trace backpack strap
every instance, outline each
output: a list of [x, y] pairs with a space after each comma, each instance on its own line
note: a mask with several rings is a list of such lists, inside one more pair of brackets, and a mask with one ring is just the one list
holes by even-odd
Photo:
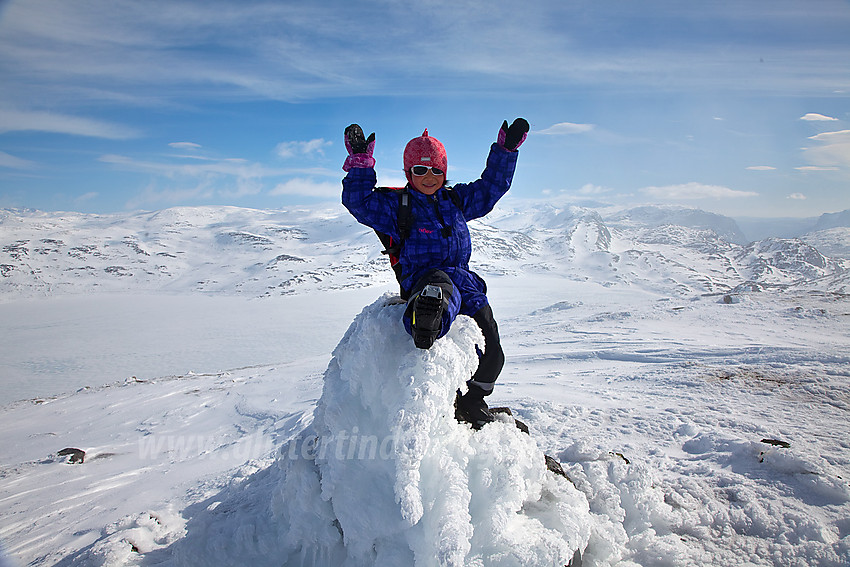
[[445, 190], [448, 195], [450, 199], [457, 208], [462, 211], [463, 209], [462, 203], [460, 195], [456, 192], [450, 187], [446, 186]]
[[406, 186], [400, 190], [399, 196], [398, 219], [398, 227], [400, 236], [403, 241], [409, 237], [413, 222], [412, 207], [408, 188]]
[[375, 190], [385, 193], [394, 193], [398, 195], [399, 201], [399, 205], [397, 211], [397, 225], [400, 239], [397, 243], [389, 235], [376, 231], [380, 240], [384, 245], [386, 249], [381, 252], [390, 256], [391, 261], [395, 266], [403, 241], [409, 237], [413, 222], [412, 207], [408, 188], [406, 186], [402, 188], [386, 187], [376, 187]]
[[391, 236], [376, 230], [376, 234], [385, 248], [381, 252], [389, 257], [390, 264], [396, 276], [397, 281], [401, 284], [402, 278], [402, 267], [399, 262], [399, 258], [404, 240], [408, 238], [413, 224], [413, 220], [412, 207], [408, 188], [376, 187], [375, 190], [385, 193], [391, 193], [398, 194], [399, 202], [397, 213], [397, 224], [399, 232], [399, 240], [396, 240]]
[[[395, 273], [397, 281], [401, 284], [402, 278], [402, 268], [398, 261], [404, 241], [409, 237], [414, 223], [414, 216], [412, 212], [412, 205], [408, 186], [400, 188], [394, 187], [376, 187], [374, 191], [397, 194], [399, 199], [399, 205], [397, 211], [397, 224], [399, 235], [398, 242], [389, 235], [375, 230], [376, 234], [385, 248], [381, 253], [388, 256], [391, 266]], [[457, 208], [462, 210], [462, 204], [460, 196], [449, 187], [445, 187], [450, 199]]]

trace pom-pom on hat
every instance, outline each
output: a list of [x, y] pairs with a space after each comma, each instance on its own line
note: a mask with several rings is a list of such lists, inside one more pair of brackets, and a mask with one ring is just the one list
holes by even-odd
[[446, 172], [447, 170], [447, 157], [445, 149], [442, 143], [435, 138], [429, 136], [426, 128], [421, 136], [410, 140], [405, 148], [403, 156], [404, 168], [407, 179], [410, 181], [411, 177], [410, 169], [416, 165], [421, 165], [438, 168]]

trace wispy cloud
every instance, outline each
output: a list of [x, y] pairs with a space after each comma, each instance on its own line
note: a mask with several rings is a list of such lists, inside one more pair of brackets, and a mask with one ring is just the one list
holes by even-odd
[[339, 182], [335, 183], [329, 182], [318, 182], [309, 178], [294, 178], [278, 184], [268, 194], [272, 196], [283, 196], [296, 195], [312, 197], [337, 197], [341, 192], [341, 186]]
[[578, 195], [587, 196], [592, 196], [605, 194], [611, 192], [611, 189], [604, 187], [591, 184], [586, 184], [577, 191]]
[[840, 130], [842, 131], [825, 132], [810, 137], [810, 139], [832, 144], [837, 143], [850, 143], [850, 130]]
[[90, 201], [99, 197], [99, 192], [88, 192], [75, 198], [75, 203], [84, 203]]
[[324, 149], [334, 144], [330, 141], [327, 141], [321, 138], [306, 141], [294, 141], [282, 142], [277, 145], [275, 149], [275, 154], [284, 159], [299, 156], [324, 155]]
[[[19, 87], [19, 102], [28, 101], [32, 93], [41, 93], [41, 101], [62, 102], [69, 88], [88, 89], [90, 96], [113, 101], [132, 95], [138, 102], [151, 93], [158, 100], [183, 97], [221, 100], [242, 97], [294, 101], [318, 97], [383, 93], [389, 88], [402, 93], [422, 92], [436, 76], [443, 78], [442, 91], [490, 88], [527, 92], [529, 88], [617, 87], [654, 86], [684, 90], [705, 87], [738, 89], [821, 89], [850, 69], [844, 44], [827, 33], [848, 20], [848, 10], [836, 5], [831, 9], [805, 10], [780, 6], [756, 13], [742, 5], [733, 10], [710, 6], [661, 10], [661, 4], [641, 10], [609, 7], [601, 3], [588, 5], [577, 14], [573, 4], [555, 1], [531, 3], [518, 10], [511, 3], [492, 3], [486, 11], [463, 3], [441, 3], [438, 10], [428, 3], [377, 3], [358, 7], [358, 20], [336, 17], [349, 6], [345, 0], [299, 3], [285, 2], [217, 3], [214, 10], [204, 1], [138, 3], [127, 0], [95, 0], [82, 4], [51, 0], [9, 2], [0, 21], [0, 61], [4, 66], [4, 80]], [[757, 41], [743, 42], [731, 53], [722, 38], [756, 22], [766, 30]], [[808, 38], [807, 50], [785, 40], [789, 30], [819, 30]], [[428, 73], [411, 72], [411, 61], [428, 62]], [[514, 37], [523, 29], [522, 50], [504, 38]], [[683, 35], [659, 31], [686, 27], [694, 33]], [[759, 81], [741, 81], [757, 70]], [[648, 20], [644, 13], [654, 11], [658, 16]], [[553, 26], [553, 22], [570, 22], [575, 25]]]
[[756, 197], [758, 193], [746, 191], [740, 191], [731, 189], [723, 186], [707, 185], [694, 182], [690, 183], [657, 187], [648, 187], [641, 189], [641, 192], [656, 198], [674, 200], [722, 199]]
[[791, 200], [806, 200], [807, 198], [804, 194], [800, 193], [793, 193], [787, 196], [787, 198]]
[[114, 154], [107, 154], [97, 158], [101, 162], [111, 164], [125, 170], [161, 175], [166, 177], [187, 176], [196, 176], [215, 174], [238, 177], [261, 177], [280, 173], [256, 163], [251, 163], [239, 158], [232, 158], [215, 160], [206, 158], [202, 163], [178, 163], [141, 160], [126, 156]]
[[[814, 131], [843, 128], [846, 117], [821, 102], [836, 89], [847, 89], [837, 77], [850, 76], [846, 31], [850, 25], [850, 5], [835, 1], [816, 10], [793, 0], [776, 0], [766, 10], [743, 3], [695, 4], [650, 0], [644, 4], [576, 3], [546, 0], [521, 6], [497, 1], [484, 9], [466, 2], [365, 2], [352, 12], [348, 0], [297, 3], [260, 0], [244, 3], [193, 0], [88, 0], [79, 3], [60, 0], [0, 0], [0, 70], [0, 137], [5, 151], [49, 164], [54, 172], [76, 156], [103, 154], [99, 168], [151, 176], [150, 198], [178, 189], [198, 195], [309, 191], [309, 182], [338, 184], [339, 170], [281, 167], [326, 164], [325, 157], [340, 149], [331, 122], [383, 118], [386, 124], [436, 110], [445, 121], [464, 126], [512, 100], [517, 113], [531, 120], [544, 147], [587, 138], [594, 142], [576, 154], [570, 173], [583, 182], [603, 179], [611, 186], [666, 184], [643, 174], [675, 167], [675, 180], [704, 179], [692, 156], [706, 149], [711, 131], [690, 130], [690, 113], [734, 127], [757, 95], [767, 93], [799, 102], [790, 122], [767, 104], [759, 123], [801, 127], [801, 119]], [[765, 177], [766, 167], [844, 168], [849, 161], [840, 143], [824, 139], [806, 140], [813, 147], [799, 163], [782, 166], [785, 154], [767, 152], [794, 141], [767, 140], [748, 173], [733, 164], [734, 143], [701, 154], [717, 161], [718, 179], [731, 186], [748, 187], [735, 176]], [[533, 153], [514, 190], [561, 185], [562, 165], [540, 159], [532, 170]], [[652, 190], [678, 199], [724, 193], [720, 191], [679, 186]], [[125, 140], [144, 136], [172, 142], [160, 156]], [[29, 131], [88, 137], [68, 146]], [[231, 137], [223, 147], [248, 159], [221, 159], [214, 137]], [[99, 183], [85, 186], [105, 195], [114, 179], [98, 174]], [[596, 175], [604, 161], [618, 164], [617, 170]], [[16, 140], [25, 138], [32, 151], [17, 151]], [[695, 108], [710, 89], [713, 103]], [[686, 144], [676, 144], [686, 132], [697, 135]], [[742, 29], [760, 29], [740, 42]], [[273, 130], [283, 133], [269, 144], [267, 136]], [[3, 156], [6, 167], [24, 164]], [[731, 197], [747, 193], [725, 188]], [[390, 135], [380, 145], [388, 151]]]
[[131, 127], [93, 119], [49, 112], [0, 109], [0, 133], [19, 131], [35, 131], [120, 140], [140, 137], [140, 132], [136, 129]]
[[534, 134], [547, 135], [566, 135], [586, 133], [594, 129], [594, 124], [581, 124], [566, 122], [562, 122], [553, 125], [545, 129], [533, 132]]
[[203, 147], [199, 144], [191, 142], [173, 142], [168, 144], [171, 148], [186, 150], [197, 150]]
[[746, 170], [755, 171], [772, 171], [776, 170], [776, 168], [772, 166], [765, 166], [761, 165], [763, 166], [750, 166], [746, 167]]
[[274, 167], [240, 158], [226, 158], [190, 155], [176, 155], [164, 160], [143, 159], [117, 154], [106, 154], [99, 157], [98, 161], [110, 164], [121, 170], [145, 173], [172, 178], [181, 176], [194, 177], [209, 175], [218, 175], [237, 178], [255, 178], [262, 179], [300, 175], [306, 175], [339, 178], [339, 172], [319, 167], [300, 167], [296, 168]]
[[850, 168], [850, 130], [840, 130], [842, 131], [824, 132], [808, 138], [820, 144], [818, 146], [805, 148], [803, 153], [804, 157], [812, 166], [796, 168], [803, 171], [830, 171], [842, 168]]
[[35, 162], [14, 156], [10, 154], [0, 151], [0, 167], [4, 167], [14, 169], [31, 169], [36, 166]]
[[[264, 178], [252, 175], [232, 175], [224, 174], [219, 170], [201, 170], [191, 170], [191, 175], [156, 176], [140, 193], [133, 196], [126, 204], [127, 209], [168, 206], [183, 203], [208, 201], [214, 199], [233, 201], [260, 194], [265, 188]], [[135, 164], [140, 167], [146, 167], [142, 164]]]
[[[128, 202], [128, 208], [169, 205], [181, 202], [215, 199], [236, 200], [263, 193], [270, 185], [275, 184], [269, 196], [300, 195], [318, 197], [337, 196], [341, 189], [338, 179], [334, 182], [315, 181], [313, 177], [328, 177], [339, 178], [339, 173], [321, 168], [277, 168], [239, 158], [218, 158], [190, 156], [177, 156], [181, 161], [144, 160], [116, 154], [108, 154], [100, 157], [99, 161], [109, 164], [120, 170], [147, 174], [153, 177], [148, 186]], [[310, 178], [291, 177], [306, 175]]]
[[129, 199], [125, 205], [127, 209], [134, 209], [165, 206], [189, 202], [207, 200], [212, 198], [216, 195], [216, 191], [209, 180], [204, 180], [194, 185], [160, 188], [157, 182], [152, 182], [138, 194]]
[[839, 171], [839, 168], [834, 166], [800, 166], [793, 169], [804, 172], [812, 172], [835, 171]]

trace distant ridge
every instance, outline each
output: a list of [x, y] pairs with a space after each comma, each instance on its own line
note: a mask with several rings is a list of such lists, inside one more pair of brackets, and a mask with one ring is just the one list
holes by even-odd
[[[0, 302], [20, 297], [77, 294], [104, 291], [135, 291], [239, 295], [265, 297], [375, 286], [394, 286], [394, 281], [375, 235], [357, 222], [341, 207], [313, 206], [287, 210], [259, 210], [230, 207], [181, 207], [152, 212], [99, 215], [4, 209], [0, 215]], [[844, 293], [850, 260], [850, 229], [840, 226], [811, 233], [798, 239], [770, 238], [748, 243], [733, 218], [684, 207], [643, 206], [603, 216], [595, 209], [544, 203], [512, 209], [499, 209], [484, 219], [470, 222], [474, 251], [471, 265], [483, 275], [539, 273], [611, 286], [636, 286], [664, 294], [685, 295], [728, 292], [748, 283], [807, 287]], [[823, 215], [821, 226], [842, 225], [850, 214]]]

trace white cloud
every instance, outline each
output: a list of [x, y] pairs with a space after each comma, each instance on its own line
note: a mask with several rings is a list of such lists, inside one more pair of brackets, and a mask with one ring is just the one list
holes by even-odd
[[810, 137], [809, 139], [830, 143], [850, 143], [850, 130], [840, 130], [842, 131], [825, 132]]
[[13, 110], [0, 110], [0, 133], [16, 131], [36, 131], [111, 139], [127, 139], [134, 138], [140, 135], [135, 129], [121, 125], [80, 117], [48, 112]]
[[[319, 168], [273, 168], [239, 158], [219, 159], [206, 158], [185, 163], [180, 163], [140, 160], [125, 156], [112, 154], [101, 156], [98, 160], [123, 170], [139, 172], [155, 176], [149, 186], [126, 204], [131, 209], [153, 206], [168, 205], [181, 202], [217, 199], [233, 200], [263, 193], [270, 184], [270, 180], [292, 175], [339, 176], [335, 173]], [[338, 196], [341, 191], [340, 181], [323, 183], [305, 179], [293, 179], [276, 186], [269, 194], [273, 196], [286, 195], [302, 195], [318, 197]], [[191, 158], [195, 156], [177, 156]]]
[[244, 178], [256, 178], [282, 174], [287, 171], [267, 168], [257, 163], [251, 163], [244, 159], [236, 158], [215, 160], [210, 158], [203, 159], [200, 163], [176, 163], [139, 160], [121, 155], [109, 154], [99, 157], [99, 161], [112, 164], [126, 170], [162, 175], [167, 177], [217, 175]]
[[831, 171], [842, 168], [850, 168], [850, 129], [831, 132], [823, 132], [809, 138], [821, 144], [815, 147], [805, 148], [803, 154], [805, 159], [813, 165], [796, 169], [806, 171]]
[[578, 190], [577, 193], [584, 196], [597, 195], [608, 193], [612, 190], [611, 189], [591, 184], [586, 184]]
[[694, 182], [684, 184], [674, 185], [659, 187], [647, 187], [640, 190], [642, 192], [656, 198], [676, 200], [715, 199], [755, 197], [759, 193], [734, 190], [723, 186], [707, 185]]
[[15, 169], [30, 169], [36, 166], [35, 162], [14, 156], [4, 152], [0, 151], [0, 167], [5, 167]]
[[233, 184], [229, 186], [226, 185], [219, 187], [217, 194], [227, 199], [237, 199], [248, 196], [256, 195], [262, 192], [264, 187], [261, 179], [254, 177], [238, 177]]
[[787, 198], [793, 200], [806, 200], [807, 198], [804, 194], [798, 193], [793, 193], [787, 196]]
[[595, 125], [591, 124], [579, 124], [567, 122], [561, 122], [563, 123], [558, 123], [546, 129], [534, 132], [535, 134], [548, 135], [565, 135], [586, 133], [594, 129]]
[[793, 169], [800, 171], [806, 172], [829, 171], [838, 171], [839, 169], [838, 167], [830, 166], [801, 166]]
[[75, 200], [76, 202], [81, 203], [89, 201], [99, 197], [99, 192], [88, 192], [84, 194], [79, 196]]
[[294, 178], [279, 184], [268, 193], [272, 196], [299, 195], [317, 197], [334, 197], [341, 194], [341, 184], [329, 182], [317, 182], [308, 178]]
[[809, 121], [836, 121], [839, 119], [832, 117], [826, 116], [821, 114], [813, 113], [808, 113], [801, 117], [800, 120]]
[[172, 161], [163, 161], [141, 160], [119, 154], [107, 154], [99, 157], [98, 161], [111, 164], [119, 169], [163, 176], [169, 178], [176, 178], [181, 176], [202, 178], [214, 176], [225, 177], [234, 177], [238, 179], [262, 179], [294, 175], [308, 175], [339, 178], [337, 172], [322, 168], [275, 168], [240, 158], [199, 158], [195, 156], [176, 156], [180, 158], [192, 159], [189, 163], [176, 163]]
[[175, 142], [167, 144], [171, 147], [176, 149], [191, 150], [196, 150], [202, 148], [200, 144], [189, 142]]
[[776, 170], [776, 168], [771, 166], [750, 166], [746, 168], [747, 170], [756, 171], [771, 171]]
[[298, 141], [282, 142], [277, 145], [275, 149], [275, 154], [282, 158], [290, 158], [298, 156], [309, 156], [313, 154], [324, 155], [324, 148], [332, 145], [333, 142], [324, 140], [323, 138], [319, 138], [307, 141]]
[[[674, 79], [678, 89], [717, 87], [810, 90], [818, 92], [826, 85], [834, 89], [835, 75], [847, 70], [845, 48], [822, 29], [836, 26], [835, 11], [844, 16], [841, 8], [799, 11], [799, 29], [809, 30], [804, 49], [770, 34], [730, 52], [716, 34], [737, 18], [749, 25], [781, 22], [784, 10], [755, 15], [745, 9], [732, 11], [705, 3], [674, 10], [658, 9], [660, 26], [687, 27], [693, 33], [652, 37], [655, 28], [640, 26], [639, 10], [614, 10], [605, 3], [589, 3], [581, 11], [581, 23], [567, 32], [552, 24], [575, 16], [571, 3], [555, 2], [525, 3], [520, 11], [511, 3], [491, 3], [485, 11], [464, 3], [441, 2], [437, 11], [430, 3], [380, 2], [361, 7], [351, 18], [336, 17], [346, 4], [338, 1], [301, 3], [296, 10], [287, 2], [218, 3], [213, 11], [202, 1], [159, 2], [156, 9], [140, 9], [135, 2], [49, 2], [51, 17], [46, 19], [44, 2], [9, 2], [0, 21], [0, 53], [10, 72], [3, 76], [22, 90], [45, 93], [61, 103], [69, 85], [78, 85], [109, 94], [137, 95], [151, 92], [156, 85], [167, 85], [168, 92], [188, 94], [190, 100], [243, 93], [253, 97], [292, 100], [328, 95], [372, 95], [390, 90], [417, 92], [433, 75], [410, 72], [412, 61], [428, 61], [434, 76], [445, 77], [443, 89], [514, 88], [597, 86], [669, 86]], [[741, 81], [754, 73], [752, 62], [769, 50], [773, 63], [759, 66], [759, 81]], [[519, 29], [524, 30], [523, 50], [503, 40]], [[614, 35], [593, 32], [607, 26], [628, 32]], [[409, 39], [422, 30], [432, 40]]]
[[139, 194], [131, 198], [125, 205], [127, 209], [135, 209], [152, 206], [172, 205], [189, 201], [209, 199], [214, 197], [215, 193], [208, 180], [203, 180], [195, 186], [162, 189], [158, 189], [156, 183], [152, 182]]

